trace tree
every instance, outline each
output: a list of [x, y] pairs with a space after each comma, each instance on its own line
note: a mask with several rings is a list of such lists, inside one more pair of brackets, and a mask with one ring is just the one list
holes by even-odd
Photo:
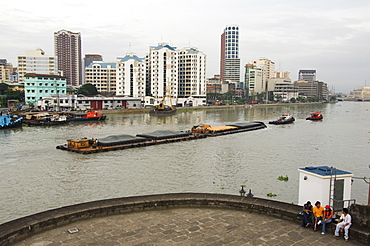
[[80, 94], [87, 96], [91, 96], [99, 94], [95, 86], [89, 83], [87, 84], [85, 84], [81, 86], [81, 87], [77, 89], [77, 93]]
[[6, 92], [9, 88], [9, 87], [6, 83], [0, 83], [0, 95], [4, 95], [5, 94], [5, 90]]

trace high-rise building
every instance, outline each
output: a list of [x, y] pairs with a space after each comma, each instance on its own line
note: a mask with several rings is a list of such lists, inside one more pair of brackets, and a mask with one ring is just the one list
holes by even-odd
[[224, 82], [228, 81], [229, 82], [238, 84], [240, 87], [240, 69], [239, 46], [239, 26], [235, 25], [228, 25], [224, 30], [223, 34], [221, 36], [221, 46], [220, 69], [220, 73], [221, 81]]
[[93, 61], [95, 62], [89, 64], [85, 69], [85, 83], [89, 83], [95, 86], [96, 88], [99, 92], [114, 95], [116, 94], [116, 63], [107, 63], [100, 61]]
[[82, 85], [82, 69], [81, 46], [81, 33], [75, 33], [65, 30], [61, 30], [54, 33], [54, 46], [55, 54], [58, 58], [58, 69], [63, 71], [63, 76], [67, 78], [67, 86], [71, 86], [73, 87]]
[[128, 53], [125, 57], [117, 58], [117, 73], [116, 78], [117, 83], [116, 87], [117, 87], [116, 95], [122, 96], [135, 97], [139, 97], [144, 100], [146, 88], [145, 83], [146, 76], [145, 61], [143, 58], [139, 58], [136, 54], [132, 53]]
[[54, 75], [58, 75], [58, 69], [57, 60], [58, 60], [56, 56], [47, 56], [43, 50], [39, 48], [35, 50], [26, 50], [25, 54], [22, 55], [18, 55], [18, 75], [19, 83], [24, 83], [24, 75], [27, 73], [43, 74]]
[[4, 83], [12, 81], [11, 76], [12, 76], [13, 68], [12, 64], [11, 63], [7, 63], [7, 60], [5, 59], [0, 59], [0, 83]]
[[252, 62], [254, 66], [260, 67], [262, 68], [264, 77], [265, 80], [270, 79], [276, 78], [275, 77], [275, 62], [272, 61], [266, 58], [262, 57], [263, 58], [259, 58], [259, 59]]
[[178, 98], [186, 98], [195, 95], [206, 95], [206, 55], [202, 52], [196, 48], [190, 47], [192, 48], [185, 48], [178, 51], [178, 65], [179, 69], [178, 84]]
[[245, 65], [245, 90], [246, 96], [253, 97], [260, 93], [265, 92], [266, 88], [266, 84], [263, 80], [263, 72], [262, 68], [250, 63], [249, 63]]
[[298, 79], [299, 80], [304, 80], [311, 83], [315, 81], [316, 81], [316, 70], [299, 70]]
[[176, 51], [176, 47], [172, 47], [166, 43], [159, 43], [158, 46], [150, 46], [149, 54], [147, 54], [146, 63], [147, 63], [146, 68], [147, 83], [146, 94], [155, 98], [156, 100], [155, 104], [159, 104], [164, 96], [167, 96], [173, 98], [178, 98], [178, 52]]

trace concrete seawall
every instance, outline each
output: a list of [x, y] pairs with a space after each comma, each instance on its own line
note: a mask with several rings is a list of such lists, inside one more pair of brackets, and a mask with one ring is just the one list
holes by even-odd
[[[302, 208], [296, 205], [259, 198], [242, 197], [233, 195], [200, 193], [174, 193], [172, 194], [167, 194], [117, 198], [90, 202], [68, 206], [39, 213], [11, 221], [0, 225], [0, 245], [9, 245], [38, 233], [72, 223], [79, 220], [83, 220], [98, 217], [151, 210], [173, 209], [185, 207], [196, 207], [230, 209], [267, 214], [297, 223], [301, 223], [301, 216], [297, 214]], [[360, 242], [366, 244], [370, 243], [369, 232], [358, 230], [352, 227], [351, 232], [351, 237]]]

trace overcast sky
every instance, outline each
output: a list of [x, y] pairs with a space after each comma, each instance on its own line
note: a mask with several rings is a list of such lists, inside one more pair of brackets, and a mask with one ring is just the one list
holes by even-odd
[[115, 61], [117, 57], [133, 52], [143, 58], [149, 50], [149, 46], [154, 46], [161, 42], [166, 42], [177, 48], [196, 47], [207, 55], [207, 76], [212, 78], [214, 74], [219, 74], [220, 46], [220, 37], [226, 25], [235, 24], [239, 25], [240, 33], [239, 37], [240, 55], [243, 66], [242, 73], [244, 73], [244, 64], [265, 56], [276, 63], [276, 70], [290, 71], [292, 81], [297, 80], [298, 69], [316, 69], [317, 79], [326, 82], [331, 91], [347, 93], [360, 86], [370, 86], [370, 0], [225, 0], [112, 0], [108, 1], [64, 0], [57, 1], [43, 0], [14, 0], [0, 3], [0, 56], [17, 66], [17, 55], [24, 54], [26, 50], [41, 48], [49, 55], [54, 55], [53, 33], [62, 29], [81, 33], [82, 37], [83, 54], [100, 53], [106, 62]]

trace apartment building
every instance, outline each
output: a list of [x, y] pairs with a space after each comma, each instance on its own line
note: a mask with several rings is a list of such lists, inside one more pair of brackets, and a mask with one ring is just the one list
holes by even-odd
[[11, 63], [8, 63], [6, 59], [0, 59], [0, 83], [4, 83], [9, 82], [11, 81], [11, 77], [13, 72], [13, 67]]
[[19, 83], [24, 83], [24, 78], [25, 74], [29, 73], [42, 74], [54, 75], [58, 75], [58, 58], [55, 56], [47, 56], [43, 50], [39, 48], [35, 50], [26, 50], [24, 55], [18, 55], [18, 79]]
[[58, 75], [37, 74], [35, 73], [28, 73], [24, 75], [24, 80], [25, 102], [28, 104], [33, 104], [37, 105], [37, 101], [45, 97], [50, 97], [53, 95], [57, 95], [57, 96], [66, 94], [66, 78]]
[[77, 87], [82, 85], [82, 74], [83, 72], [82, 67], [81, 44], [81, 34], [65, 30], [61, 30], [54, 33], [54, 48], [55, 54], [58, 58], [58, 69], [63, 71], [63, 76], [67, 77], [67, 85], [73, 87]]
[[117, 87], [116, 91], [116, 95], [120, 96], [135, 97], [139, 97], [144, 100], [146, 93], [146, 66], [145, 68], [146, 63], [144, 58], [139, 58], [136, 54], [132, 53], [128, 53], [125, 57], [117, 58], [116, 87]]
[[[165, 96], [169, 98], [178, 98], [178, 52], [176, 51], [176, 47], [172, 47], [166, 43], [160, 43], [156, 46], [150, 46], [149, 54], [147, 54], [146, 61], [146, 73], [147, 81], [146, 92], [147, 96], [152, 96], [154, 105], [159, 104]], [[173, 105], [175, 100], [172, 100]]]
[[185, 98], [189, 97], [193, 95], [206, 95], [206, 55], [202, 52], [201, 52], [196, 48], [190, 47], [192, 48], [185, 48], [178, 51], [178, 74], [179, 72], [178, 81], [178, 98]]
[[95, 86], [100, 93], [106, 94], [115, 95], [117, 91], [116, 88], [116, 63], [108, 63], [100, 61], [93, 61], [95, 62], [89, 64], [85, 69], [85, 83], [89, 83]]
[[266, 91], [266, 80], [264, 80], [263, 71], [263, 69], [251, 63], [249, 63], [245, 65], [245, 90], [246, 96], [252, 97], [258, 95], [256, 94], [262, 93]]

